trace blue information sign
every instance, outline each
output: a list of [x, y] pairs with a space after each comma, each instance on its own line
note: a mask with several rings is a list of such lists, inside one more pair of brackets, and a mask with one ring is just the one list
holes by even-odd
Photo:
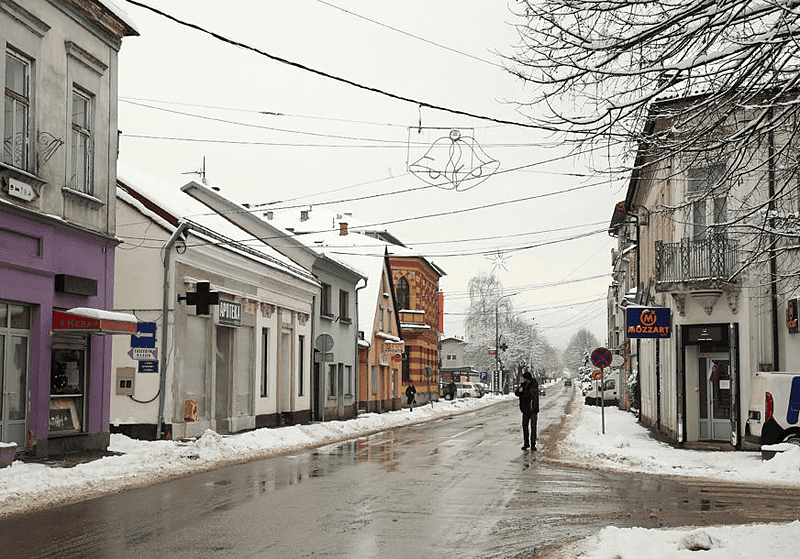
[[159, 362], [154, 360], [142, 360], [138, 362], [138, 373], [158, 373], [158, 366]]
[[630, 307], [626, 309], [626, 334], [628, 338], [669, 338], [671, 335], [671, 329], [670, 310], [666, 308], [638, 307]]
[[141, 322], [137, 324], [137, 333], [131, 335], [131, 348], [151, 348], [155, 347], [156, 323], [145, 323]]

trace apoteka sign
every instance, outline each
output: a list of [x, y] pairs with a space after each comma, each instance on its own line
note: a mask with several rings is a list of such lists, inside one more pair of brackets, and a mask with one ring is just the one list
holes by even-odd
[[626, 309], [626, 334], [628, 338], [669, 338], [671, 335], [671, 323], [670, 310], [666, 308], [640, 307], [630, 307]]
[[221, 325], [233, 327], [241, 327], [242, 308], [241, 303], [227, 300], [220, 300], [218, 304], [218, 323]]

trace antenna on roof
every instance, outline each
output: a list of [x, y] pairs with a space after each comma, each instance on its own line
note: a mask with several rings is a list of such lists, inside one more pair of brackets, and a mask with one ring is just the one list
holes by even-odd
[[192, 174], [199, 175], [201, 181], [203, 185], [207, 185], [206, 175], [206, 171], [205, 156], [203, 156], [202, 161], [202, 165], [201, 169], [192, 171], [184, 172], [180, 174], [187, 175]]

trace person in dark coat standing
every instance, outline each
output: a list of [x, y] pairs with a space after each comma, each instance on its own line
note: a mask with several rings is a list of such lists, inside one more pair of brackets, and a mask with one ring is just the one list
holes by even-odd
[[411, 411], [413, 411], [413, 405], [415, 400], [416, 389], [413, 382], [407, 387], [406, 391], [407, 401]]
[[455, 384], [451, 379], [451, 381], [447, 386], [446, 388], [447, 392], [447, 399], [452, 400], [454, 400], [456, 395], [457, 389]]
[[539, 408], [539, 388], [538, 383], [532, 376], [530, 372], [526, 371], [523, 374], [523, 383], [515, 390], [515, 394], [519, 399], [519, 404], [522, 415], [522, 426], [524, 443], [521, 450], [526, 450], [530, 449], [536, 452], [537, 427], [537, 423]]

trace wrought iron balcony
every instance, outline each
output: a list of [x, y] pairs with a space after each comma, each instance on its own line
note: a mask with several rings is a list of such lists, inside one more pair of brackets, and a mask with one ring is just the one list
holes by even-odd
[[713, 289], [739, 284], [737, 273], [740, 260], [739, 242], [724, 235], [716, 234], [703, 239], [692, 240], [683, 238], [680, 243], [664, 243], [660, 241], [655, 242], [655, 254], [654, 273], [656, 290], [662, 292]]

